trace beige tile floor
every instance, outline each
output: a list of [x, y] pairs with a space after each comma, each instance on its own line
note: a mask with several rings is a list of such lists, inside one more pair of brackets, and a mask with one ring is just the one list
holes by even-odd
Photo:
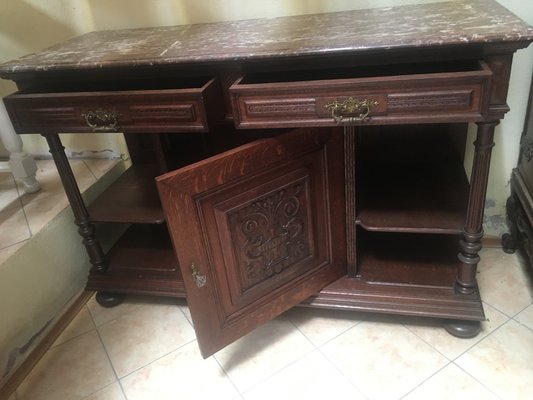
[[[37, 168], [37, 178], [41, 186], [41, 191], [31, 194], [25, 193], [22, 185], [16, 182], [10, 172], [0, 172], [0, 264], [12, 255], [20, 248], [46, 224], [68, 205], [68, 201], [65, 195], [54, 164], [53, 160], [36, 160]], [[118, 161], [101, 159], [90, 159], [86, 160], [71, 160], [70, 163], [81, 190], [83, 191], [93, 184]]]
[[[533, 398], [533, 286], [531, 276], [516, 255], [508, 255], [497, 249], [484, 249], [479, 272], [479, 282], [488, 318], [479, 337], [466, 340], [457, 339], [445, 333], [436, 320], [295, 308], [205, 360], [200, 356], [186, 303], [182, 300], [129, 296], [123, 304], [111, 309], [102, 308], [92, 298], [85, 306], [24, 381], [10, 400], [61, 400], [264, 399], [432, 399], [505, 399], [516, 400]], [[1, 174], [0, 232], [2, 247], [0, 257], [8, 257], [14, 247], [30, 237], [46, 218], [41, 212], [56, 202], [50, 162], [38, 162], [44, 191], [31, 197], [20, 196], [13, 182]], [[95, 166], [86, 161], [76, 161], [75, 171], [88, 185], [106, 169], [106, 165]]]

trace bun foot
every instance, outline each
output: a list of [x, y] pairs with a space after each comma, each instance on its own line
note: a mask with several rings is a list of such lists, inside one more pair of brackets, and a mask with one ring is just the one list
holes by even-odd
[[108, 308], [114, 307], [122, 303], [126, 295], [125, 294], [105, 292], [97, 292], [95, 298], [98, 303], [99, 304], [103, 307]]
[[511, 254], [515, 253], [517, 246], [516, 242], [513, 235], [507, 233], [503, 235], [501, 240], [503, 252]]
[[445, 330], [450, 334], [456, 337], [461, 338], [472, 338], [478, 335], [481, 330], [481, 325], [480, 321], [456, 320], [452, 321], [446, 321], [444, 325]]

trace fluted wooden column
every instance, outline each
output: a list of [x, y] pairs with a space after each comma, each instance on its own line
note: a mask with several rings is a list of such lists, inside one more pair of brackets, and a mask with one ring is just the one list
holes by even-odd
[[474, 292], [476, 285], [476, 273], [479, 256], [478, 254], [482, 247], [481, 242], [483, 235], [483, 217], [492, 148], [494, 145], [493, 139], [494, 135], [494, 130], [499, 121], [478, 123], [477, 137], [474, 143], [475, 147], [475, 151], [470, 182], [470, 190], [466, 221], [462, 236], [462, 240], [460, 241], [461, 251], [458, 256], [461, 263], [457, 273], [456, 286], [457, 291], [461, 293], [468, 294]]
[[356, 203], [355, 174], [355, 147], [357, 127], [348, 125], [344, 127], [344, 149], [345, 175], [346, 217], [346, 232], [347, 254], [347, 275], [352, 277], [356, 276], [357, 271], [356, 264]]

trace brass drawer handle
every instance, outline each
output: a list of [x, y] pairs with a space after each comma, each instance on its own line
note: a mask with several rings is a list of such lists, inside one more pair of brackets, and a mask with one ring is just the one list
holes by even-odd
[[198, 288], [202, 287], [206, 284], [207, 278], [205, 275], [201, 275], [198, 270], [197, 266], [193, 262], [191, 265], [192, 276], [195, 283]]
[[[336, 100], [325, 105], [325, 108], [330, 111], [332, 116], [336, 123], [341, 124], [351, 124], [364, 122], [368, 122], [370, 119], [369, 115], [373, 108], [380, 104], [375, 100], [365, 99], [361, 100], [350, 97], [342, 101]], [[358, 114], [357, 116], [353, 116], [353, 114]]]
[[86, 124], [91, 128], [93, 132], [116, 132], [118, 127], [119, 120], [118, 119], [120, 115], [118, 112], [112, 111], [108, 111], [101, 108], [97, 108], [96, 110], [87, 112], [81, 115], [85, 118]]

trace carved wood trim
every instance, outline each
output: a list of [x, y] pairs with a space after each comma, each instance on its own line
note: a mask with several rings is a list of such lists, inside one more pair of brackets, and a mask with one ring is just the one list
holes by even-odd
[[474, 94], [473, 90], [459, 90], [455, 91], [428, 92], [416, 93], [408, 93], [388, 94], [388, 109], [395, 110], [424, 109], [429, 109], [445, 107], [448, 108], [462, 108], [471, 107]]

